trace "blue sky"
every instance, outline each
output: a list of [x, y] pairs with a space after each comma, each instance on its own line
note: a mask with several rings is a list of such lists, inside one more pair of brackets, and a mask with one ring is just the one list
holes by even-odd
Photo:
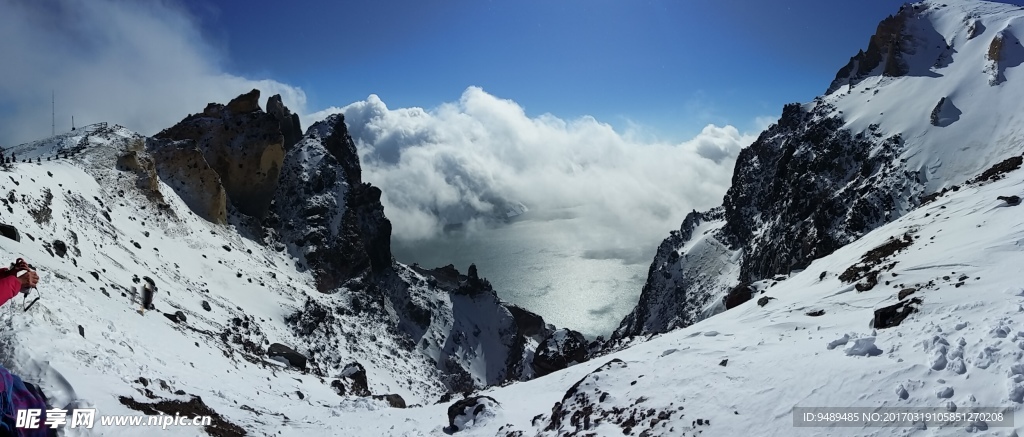
[[344, 105], [376, 93], [391, 107], [432, 107], [456, 99], [467, 86], [475, 85], [496, 96], [517, 101], [531, 116], [548, 112], [567, 119], [590, 114], [623, 130], [635, 122], [665, 139], [682, 140], [695, 134], [707, 123], [732, 124], [743, 130], [756, 129], [755, 117], [777, 115], [783, 103], [809, 100], [824, 91], [837, 70], [867, 42], [881, 18], [897, 11], [902, 1], [843, 2], [810, 0], [760, 2], [740, 0], [646, 1], [578, 0], [466, 1], [282, 2], [239, 0], [211, 2], [188, 0], [185, 5], [200, 24], [204, 38], [222, 55], [223, 67], [234, 74], [266, 76], [304, 89], [311, 109]]

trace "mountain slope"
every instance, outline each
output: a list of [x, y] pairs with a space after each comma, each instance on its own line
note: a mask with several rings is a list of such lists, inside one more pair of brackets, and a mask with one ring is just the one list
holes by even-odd
[[[985, 2], [953, 1], [909, 4], [880, 24], [866, 52], [858, 54], [838, 73], [827, 94], [807, 104], [787, 104], [780, 119], [738, 156], [731, 187], [724, 198], [722, 211], [690, 215], [679, 232], [666, 239], [654, 260], [637, 308], [623, 320], [615, 338], [661, 332], [685, 325], [725, 309], [725, 296], [731, 293], [735, 302], [749, 297], [748, 283], [804, 269], [812, 260], [822, 257], [910, 211], [930, 195], [954, 187], [996, 163], [1021, 152], [1024, 141], [1024, 76], [1024, 53], [1017, 35], [1024, 31], [1024, 11], [1015, 6]], [[692, 224], [701, 221], [714, 231], [694, 233], [691, 243]]]
[[[1024, 195], [1024, 170], [1017, 169], [983, 181], [970, 183], [871, 231], [787, 278], [754, 282], [764, 306], [752, 301], [718, 315], [643, 341], [633, 340], [622, 350], [535, 380], [479, 392], [490, 399], [480, 413], [453, 417], [463, 430], [454, 435], [479, 436], [631, 435], [664, 436], [802, 435], [867, 436], [928, 435], [934, 436], [975, 435], [1006, 436], [1020, 434], [1024, 348], [1024, 289], [1017, 273], [1024, 260], [1024, 227], [1020, 227], [1020, 207], [998, 198]], [[885, 408], [923, 408], [933, 412], [965, 412], [984, 407], [996, 408], [1017, 425], [1005, 427], [994, 421], [862, 426], [795, 427], [793, 412], [796, 407], [859, 407], [876, 412], [896, 411]], [[342, 414], [335, 435], [445, 435], [450, 432], [449, 403], [404, 410], [353, 409]], [[878, 285], [867, 291], [857, 291], [856, 283], [839, 278], [846, 272], [870, 265], [877, 269]], [[869, 262], [863, 260], [909, 235], [911, 243]], [[916, 308], [899, 322], [890, 315], [892, 306]]]
[[[256, 105], [240, 109], [233, 103], [188, 117], [176, 130], [190, 135], [147, 138], [116, 125], [40, 142], [20, 153], [38, 162], [11, 164], [0, 179], [4, 208], [0, 220], [20, 228], [22, 241], [1, 239], [0, 255], [27, 258], [42, 274], [40, 289], [27, 298], [17, 297], [2, 308], [2, 364], [43, 387], [54, 406], [95, 406], [101, 415], [183, 410], [181, 405], [197, 405], [223, 416], [205, 431], [211, 435], [272, 434], [285, 424], [292, 432], [316, 432], [331, 428], [326, 422], [342, 408], [388, 408], [429, 403], [486, 386], [532, 377], [532, 351], [554, 330], [537, 315], [502, 303], [485, 279], [445, 269], [426, 270], [396, 263], [389, 254], [389, 225], [379, 202], [379, 190], [359, 180], [357, 158], [340, 115], [315, 125], [280, 157], [281, 181], [268, 200], [262, 178], [256, 193], [246, 192], [245, 174], [220, 175], [218, 167], [233, 168], [236, 163], [226, 154], [213, 166], [203, 156], [221, 144], [238, 145], [247, 119], [267, 120]], [[231, 177], [247, 205], [270, 205], [262, 219], [241, 212], [221, 183]], [[147, 277], [157, 285], [155, 308], [140, 315], [140, 292]], [[201, 128], [219, 123], [243, 127], [235, 133], [206, 135]], [[100, 435], [139, 435], [140, 429], [103, 428]], [[196, 435], [196, 428], [176, 428], [171, 435]]]

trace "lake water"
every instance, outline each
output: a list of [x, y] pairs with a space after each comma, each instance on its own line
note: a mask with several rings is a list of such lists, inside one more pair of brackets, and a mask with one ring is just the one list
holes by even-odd
[[581, 224], [576, 211], [564, 210], [544, 215], [531, 211], [509, 223], [482, 229], [451, 231], [440, 237], [413, 243], [393, 241], [393, 253], [400, 262], [430, 268], [453, 264], [464, 274], [470, 264], [476, 263], [480, 276], [488, 278], [502, 299], [539, 314], [549, 323], [579, 331], [589, 338], [609, 334], [635, 305], [639, 297], [655, 248], [638, 242], [636, 247], [603, 248]]

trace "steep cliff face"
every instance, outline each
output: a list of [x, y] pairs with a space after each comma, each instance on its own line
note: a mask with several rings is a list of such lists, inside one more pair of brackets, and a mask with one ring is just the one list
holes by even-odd
[[552, 331], [539, 316], [517, 308], [514, 312], [501, 301], [485, 279], [476, 276], [475, 269], [463, 275], [451, 267], [436, 269], [411, 267], [395, 262], [390, 251], [391, 224], [384, 214], [380, 189], [361, 181], [358, 157], [343, 116], [339, 114], [313, 125], [286, 155], [272, 211], [264, 223], [278, 230], [281, 241], [303, 266], [311, 271], [321, 295], [309, 296], [302, 309], [288, 318], [306, 348], [318, 356], [318, 365], [329, 373], [347, 365], [348, 352], [330, 345], [347, 344], [346, 327], [364, 324], [385, 328], [373, 336], [388, 339], [403, 355], [408, 354], [441, 385], [443, 391], [464, 392], [510, 380], [529, 379], [533, 374], [530, 358], [537, 344]]
[[688, 215], [680, 231], [674, 233], [660, 245], [637, 307], [623, 321], [613, 337], [619, 338], [660, 332], [688, 325], [725, 309], [724, 296], [741, 284], [748, 284], [797, 271], [917, 207], [929, 195], [951, 189], [1010, 156], [1019, 155], [1024, 143], [1024, 125], [1014, 116], [1023, 110], [1024, 80], [1012, 80], [1017, 71], [1007, 65], [1019, 66], [1024, 60], [1019, 44], [1007, 50], [1005, 41], [1015, 40], [1024, 19], [1013, 6], [982, 2], [922, 2], [906, 6], [880, 24], [868, 47], [838, 73], [827, 93], [810, 103], [785, 105], [781, 118], [738, 156], [731, 185], [720, 208]]
[[287, 152], [275, 198], [274, 215], [269, 223], [278, 228], [294, 254], [300, 257], [313, 272], [318, 282], [318, 289], [324, 292], [334, 290], [350, 280], [371, 273], [382, 274], [393, 266], [390, 248], [391, 224], [384, 215], [378, 188], [362, 183], [355, 146], [347, 130], [343, 116], [339, 114], [317, 123], [309, 129], [308, 134]]
[[210, 103], [202, 113], [190, 115], [176, 125], [157, 134], [155, 139], [175, 141], [192, 141], [202, 153], [208, 165], [216, 171], [232, 206], [244, 214], [262, 219], [268, 210], [276, 189], [283, 159], [285, 142], [281, 123], [276, 116], [262, 111], [259, 105], [259, 90], [253, 90], [234, 99], [226, 105]]

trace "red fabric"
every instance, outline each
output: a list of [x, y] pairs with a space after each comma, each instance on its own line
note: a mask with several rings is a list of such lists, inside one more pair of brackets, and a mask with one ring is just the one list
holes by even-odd
[[21, 289], [21, 282], [14, 274], [8, 274], [8, 268], [0, 268], [0, 294], [0, 305], [2, 305], [12, 298], [18, 295]]

